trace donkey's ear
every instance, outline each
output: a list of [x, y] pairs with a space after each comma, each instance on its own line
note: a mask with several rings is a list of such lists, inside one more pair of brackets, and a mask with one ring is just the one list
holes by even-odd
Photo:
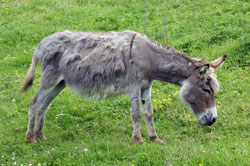
[[210, 66], [210, 64], [206, 64], [198, 68], [197, 73], [199, 77], [201, 77], [206, 74]]
[[211, 62], [210, 63], [211, 67], [215, 69], [221, 66], [227, 57], [228, 55], [225, 54], [225, 55]]

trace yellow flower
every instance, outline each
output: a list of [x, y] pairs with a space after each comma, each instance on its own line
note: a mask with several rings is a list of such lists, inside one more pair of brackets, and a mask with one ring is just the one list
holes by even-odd
[[155, 93], [154, 89], [152, 92], [153, 93]]
[[153, 100], [153, 102], [156, 102], [156, 100]]
[[188, 117], [191, 117], [191, 115], [188, 115]]
[[177, 95], [179, 92], [180, 91], [176, 91]]
[[234, 122], [234, 125], [238, 124], [236, 123], [238, 122]]
[[203, 150], [203, 154], [204, 153], [207, 151]]
[[75, 110], [76, 110], [76, 107], [72, 108]]
[[78, 106], [80, 107], [82, 105], [79, 104]]
[[58, 119], [58, 117], [55, 118]]
[[163, 99], [164, 103], [166, 100], [167, 99]]

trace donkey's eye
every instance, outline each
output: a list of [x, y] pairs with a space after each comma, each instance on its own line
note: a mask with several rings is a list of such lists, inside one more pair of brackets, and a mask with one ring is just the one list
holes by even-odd
[[206, 89], [202, 89], [204, 92], [210, 94], [210, 90]]

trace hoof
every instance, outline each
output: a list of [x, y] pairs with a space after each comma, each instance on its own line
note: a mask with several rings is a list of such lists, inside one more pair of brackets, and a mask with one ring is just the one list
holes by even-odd
[[31, 139], [27, 141], [29, 142], [27, 143], [32, 144], [36, 144], [37, 143], [35, 139]]
[[164, 140], [163, 142], [162, 140], [158, 138], [153, 141], [153, 142], [157, 143], [161, 145], [164, 144]]
[[134, 142], [139, 144], [142, 145], [147, 144], [142, 140], [138, 141], [140, 140], [133, 140]]
[[30, 138], [32, 137], [26, 137], [28, 136], [25, 137], [28, 143], [31, 144], [35, 144], [36, 142], [36, 141], [35, 137]]
[[27, 143], [34, 144], [36, 143], [35, 136], [33, 133], [27, 133], [25, 138], [27, 138], [25, 139], [29, 142]]
[[42, 134], [44, 133], [36, 133], [36, 137], [40, 139], [42, 141], [44, 141], [48, 139]]
[[163, 143], [164, 145], [164, 141], [163, 141], [156, 136], [154, 136], [150, 137], [150, 139], [151, 141], [162, 145]]
[[140, 145], [146, 144], [142, 139], [142, 138], [143, 137], [133, 136], [133, 141], [136, 143], [142, 144]]
[[40, 137], [38, 138], [42, 141], [44, 141], [48, 139], [44, 136], [42, 137], [40, 139]]

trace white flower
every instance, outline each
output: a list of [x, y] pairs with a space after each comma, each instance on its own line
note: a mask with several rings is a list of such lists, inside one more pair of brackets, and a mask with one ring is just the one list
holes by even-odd
[[86, 153], [88, 152], [88, 149], [86, 148], [85, 147], [83, 151]]
[[17, 165], [17, 162], [12, 163], [15, 165]]

